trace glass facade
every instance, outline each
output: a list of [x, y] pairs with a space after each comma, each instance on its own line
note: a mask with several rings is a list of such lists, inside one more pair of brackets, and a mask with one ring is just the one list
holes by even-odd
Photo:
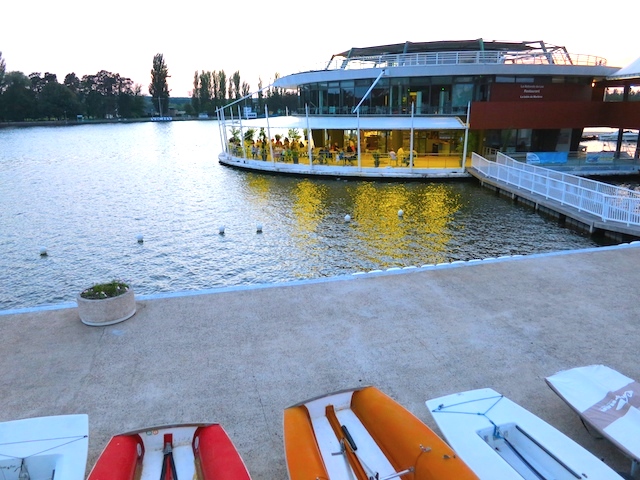
[[[470, 102], [489, 101], [492, 84], [519, 83], [551, 84], [564, 83], [579, 83], [590, 84], [590, 79], [571, 77], [492, 76], [434, 76], [425, 77], [381, 78], [362, 104], [360, 110], [361, 115], [410, 115], [413, 107], [414, 115], [448, 115], [465, 116]], [[305, 105], [309, 105], [311, 115], [319, 115], [336, 114], [349, 115], [362, 100], [373, 83], [372, 79], [311, 83], [299, 86], [299, 111], [303, 114]]]

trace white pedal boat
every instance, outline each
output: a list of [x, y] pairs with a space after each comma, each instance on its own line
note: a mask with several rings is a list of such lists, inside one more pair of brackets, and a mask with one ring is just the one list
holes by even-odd
[[512, 401], [490, 388], [484, 388], [428, 400], [426, 404], [444, 437], [461, 458], [481, 479], [492, 480], [539, 480], [544, 479], [565, 480], [592, 479], [605, 480], [610, 479], [620, 480], [622, 477], [600, 460], [561, 432]]
[[0, 423], [0, 480], [36, 480], [45, 479], [84, 480], [88, 451], [88, 416], [84, 414], [66, 415], [29, 418]]

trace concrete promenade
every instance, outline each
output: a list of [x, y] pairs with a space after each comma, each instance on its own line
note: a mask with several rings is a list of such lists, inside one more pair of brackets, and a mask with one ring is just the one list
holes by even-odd
[[640, 299], [640, 244], [459, 264], [441, 267], [343, 277], [329, 280], [138, 300], [138, 313], [126, 322], [108, 327], [88, 327], [80, 323], [75, 307], [0, 315], [1, 400], [0, 421], [43, 415], [89, 413], [90, 428], [88, 472], [111, 435], [148, 426], [198, 421], [220, 422], [233, 439], [255, 480], [287, 479], [283, 448], [282, 411], [289, 404], [336, 390], [368, 384], [377, 386], [435, 429], [435, 424], [424, 403], [427, 398], [483, 387], [492, 387], [555, 426], [619, 471], [629, 471], [630, 462], [604, 440], [592, 438], [576, 416], [545, 384], [544, 377], [571, 367], [602, 363], [640, 381]]

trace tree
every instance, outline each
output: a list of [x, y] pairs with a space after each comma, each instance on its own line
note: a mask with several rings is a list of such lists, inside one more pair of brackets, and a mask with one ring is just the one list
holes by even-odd
[[200, 103], [199, 101], [200, 93], [199, 73], [198, 73], [197, 69], [194, 74], [193, 85], [193, 89], [191, 95], [191, 107], [195, 113], [200, 113]]
[[263, 87], [263, 83], [261, 77], [259, 77], [258, 82], [258, 107], [261, 113], [264, 109], [264, 100]]
[[162, 54], [158, 53], [153, 57], [153, 67], [151, 71], [151, 82], [149, 86], [149, 92], [152, 97], [154, 107], [158, 105], [159, 115], [161, 116], [165, 115], [168, 111], [169, 90], [167, 80], [168, 76], [168, 68], [165, 62]]
[[80, 82], [80, 95], [85, 105], [87, 114], [91, 117], [106, 118], [122, 116], [127, 117], [141, 117], [144, 112], [144, 100], [141, 94], [141, 86], [133, 84], [131, 79], [103, 70], [94, 75], [85, 75]]
[[47, 82], [42, 88], [38, 96], [38, 107], [40, 116], [44, 118], [65, 119], [69, 117], [74, 118], [83, 111], [82, 105], [78, 100], [76, 95], [67, 87], [57, 82]]
[[214, 109], [212, 99], [212, 86], [211, 82], [212, 78], [212, 73], [203, 71], [200, 75], [199, 104], [200, 109], [199, 112], [204, 112], [212, 114]]
[[128, 78], [124, 78], [120, 77], [120, 82], [118, 85], [118, 98], [117, 103], [119, 116], [127, 118], [138, 118], [143, 116], [144, 112], [144, 98], [141, 93], [142, 89], [142, 86], [138, 84], [134, 84], [132, 80]]
[[6, 63], [3, 57], [2, 58], [2, 53], [0, 50], [0, 94], [3, 90], [4, 80], [6, 68]]
[[241, 86], [240, 72], [236, 71], [233, 75], [231, 79], [233, 83], [233, 92], [231, 91], [231, 87], [229, 94], [230, 98], [234, 95], [236, 100], [240, 98], [241, 98], [241, 89], [240, 84]]
[[36, 100], [34, 92], [31, 89], [31, 80], [21, 72], [16, 71], [14, 72], [8, 72], [5, 76], [5, 80], [6, 88], [2, 96], [2, 109], [0, 116], [7, 121], [22, 121], [35, 118], [37, 114], [36, 109]]
[[217, 74], [217, 84], [218, 90], [216, 96], [217, 101], [218, 99], [217, 106], [221, 106], [225, 103], [227, 96], [227, 78], [224, 70], [220, 70]]
[[71, 91], [75, 94], [78, 94], [80, 90], [80, 79], [76, 76], [77, 75], [73, 72], [66, 75], [63, 84]]
[[119, 74], [114, 74], [107, 71], [103, 70], [94, 75], [84, 75], [81, 82], [81, 89], [86, 107], [87, 113], [90, 117], [103, 118], [109, 118], [118, 115], [118, 108], [117, 104], [118, 88], [121, 78]]

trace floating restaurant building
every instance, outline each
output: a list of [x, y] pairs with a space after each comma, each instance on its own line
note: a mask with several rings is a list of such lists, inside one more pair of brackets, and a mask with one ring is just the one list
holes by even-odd
[[465, 167], [472, 152], [484, 153], [498, 151], [523, 155], [522, 159], [535, 158], [538, 163], [565, 164], [574, 159], [585, 161], [586, 152], [581, 152], [580, 143], [586, 127], [608, 127], [622, 129], [640, 129], [640, 102], [608, 102], [606, 92], [619, 88], [624, 90], [624, 100], [640, 82], [638, 72], [615, 75], [626, 70], [607, 65], [606, 59], [590, 55], [569, 53], [566, 48], [539, 42], [504, 42], [479, 40], [408, 43], [351, 49], [334, 55], [320, 68], [277, 78], [272, 87], [298, 91], [299, 108], [282, 116], [271, 112], [254, 97], [242, 99], [219, 110], [220, 136], [225, 149], [219, 156], [221, 163], [242, 168], [308, 175], [417, 178], [465, 176]]

